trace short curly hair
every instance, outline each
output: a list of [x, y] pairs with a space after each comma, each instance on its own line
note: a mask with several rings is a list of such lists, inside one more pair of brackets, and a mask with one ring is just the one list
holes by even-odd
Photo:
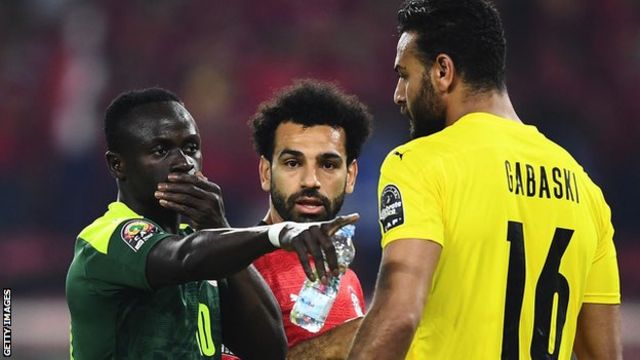
[[352, 95], [347, 95], [338, 88], [335, 84], [311, 79], [296, 80], [292, 85], [281, 90], [270, 100], [261, 103], [253, 118], [249, 120], [249, 124], [252, 129], [252, 134], [254, 146], [258, 154], [271, 161], [273, 156], [276, 129], [281, 123], [290, 122], [307, 127], [318, 125], [326, 125], [336, 128], [344, 129], [346, 136], [346, 143], [347, 159], [349, 163], [359, 157], [363, 144], [368, 138], [372, 130], [372, 117], [365, 105]]
[[417, 44], [423, 64], [430, 66], [438, 54], [443, 53], [449, 55], [464, 78], [476, 90], [505, 89], [506, 55], [506, 41], [502, 24], [499, 14], [494, 5], [487, 0], [410, 0], [405, 2], [402, 8], [398, 11], [399, 33], [414, 32], [418, 34]]

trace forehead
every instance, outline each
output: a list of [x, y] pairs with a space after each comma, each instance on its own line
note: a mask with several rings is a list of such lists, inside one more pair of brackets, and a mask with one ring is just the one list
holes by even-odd
[[418, 52], [417, 46], [418, 34], [415, 32], [403, 32], [398, 40], [396, 58], [395, 57], [394, 67], [406, 67], [410, 66], [421, 65], [418, 55], [417, 50]]
[[188, 111], [179, 103], [172, 101], [145, 104], [134, 108], [127, 116], [128, 119], [126, 128], [128, 133], [132, 136], [144, 141], [148, 141], [158, 137], [169, 137], [177, 135], [198, 135], [198, 129], [194, 120]]
[[274, 147], [274, 153], [277, 157], [281, 151], [285, 149], [299, 151], [308, 156], [314, 156], [323, 153], [331, 152], [346, 156], [346, 132], [340, 127], [336, 128], [326, 125], [317, 125], [306, 127], [302, 125], [291, 122], [284, 122], [279, 125], [275, 132]]

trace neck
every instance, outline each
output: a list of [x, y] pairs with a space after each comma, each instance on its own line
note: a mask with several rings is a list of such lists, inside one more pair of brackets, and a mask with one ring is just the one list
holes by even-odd
[[180, 215], [173, 211], [161, 207], [158, 203], [150, 204], [137, 198], [132, 196], [125, 191], [119, 190], [118, 194], [117, 201], [121, 202], [128, 206], [131, 210], [140, 215], [157, 223], [165, 231], [169, 233], [176, 234], [178, 233], [180, 221]]
[[268, 224], [275, 224], [280, 223], [284, 221], [282, 218], [274, 208], [272, 204], [270, 204], [270, 207], [266, 215], [264, 216], [263, 221]]
[[506, 90], [493, 90], [481, 92], [472, 91], [467, 88], [461, 91], [452, 93], [449, 102], [450, 106], [447, 107], [446, 122], [447, 126], [451, 125], [464, 116], [470, 113], [479, 112], [489, 113], [512, 121], [521, 122], [511, 102]]

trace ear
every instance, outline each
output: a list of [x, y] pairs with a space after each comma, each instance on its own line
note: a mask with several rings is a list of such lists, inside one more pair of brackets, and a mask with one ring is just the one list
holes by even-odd
[[259, 165], [259, 173], [261, 186], [262, 190], [266, 192], [270, 192], [271, 178], [271, 162], [261, 155]]
[[122, 158], [120, 154], [110, 151], [105, 152], [105, 156], [108, 168], [113, 177], [119, 180], [125, 180], [125, 163]]
[[433, 83], [435, 89], [442, 93], [450, 92], [456, 75], [456, 70], [453, 61], [449, 55], [444, 54], [440, 53], [442, 54], [437, 55], [430, 70], [431, 79]]
[[345, 190], [345, 192], [350, 194], [354, 191], [356, 179], [358, 172], [358, 164], [356, 159], [355, 159], [348, 165], [347, 170], [347, 180]]

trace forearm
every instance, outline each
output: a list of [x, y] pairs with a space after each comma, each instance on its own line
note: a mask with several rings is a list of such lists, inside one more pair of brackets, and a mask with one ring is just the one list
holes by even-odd
[[287, 349], [287, 342], [283, 327], [280, 308], [275, 298], [267, 285], [253, 266], [249, 267], [232, 275], [226, 279], [226, 286], [221, 287], [221, 307], [224, 344], [244, 360], [257, 359], [284, 359]]
[[150, 284], [155, 287], [197, 280], [210, 279], [221, 279], [246, 268], [256, 258], [275, 249], [268, 240], [267, 227], [261, 226], [242, 230], [228, 229], [215, 229], [199, 231], [182, 238], [167, 238], [156, 245], [149, 254], [147, 265], [147, 276]]
[[580, 360], [587, 359], [609, 359], [616, 360], [622, 358], [622, 348], [620, 338], [620, 324], [619, 305], [595, 304], [586, 303], [582, 305], [578, 320], [576, 336], [574, 343], [574, 350]]
[[266, 227], [256, 227], [255, 230], [234, 230], [226, 229], [206, 230], [196, 233], [189, 246], [185, 247], [184, 252], [190, 254], [184, 258], [184, 268], [193, 279], [205, 278], [212, 279], [226, 277], [246, 268], [258, 257], [275, 249], [268, 240]]
[[408, 351], [425, 307], [434, 271], [440, 256], [441, 246], [437, 243], [420, 239], [404, 239], [393, 242], [384, 249], [376, 288], [372, 305], [359, 330], [349, 355], [349, 359], [399, 359], [404, 358]]
[[398, 310], [404, 309], [382, 304], [378, 306], [374, 303], [372, 307], [363, 321], [355, 338], [350, 352], [348, 358], [353, 360], [360, 359], [364, 360], [371, 359], [400, 359], [404, 358], [408, 350], [417, 326], [419, 319], [416, 317]]
[[362, 318], [355, 318], [344, 323], [320, 335], [303, 342], [290, 349], [286, 359], [293, 360], [314, 360], [337, 359], [346, 359], [347, 355], [352, 343], [354, 336], [362, 322]]

